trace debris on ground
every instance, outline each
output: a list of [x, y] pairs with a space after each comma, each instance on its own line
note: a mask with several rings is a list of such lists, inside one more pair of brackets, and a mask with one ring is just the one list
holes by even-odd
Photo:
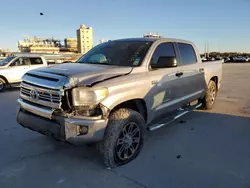
[[186, 121], [184, 120], [180, 120], [179, 123], [186, 123]]
[[177, 155], [177, 157], [175, 158], [180, 159], [181, 157], [181, 155]]

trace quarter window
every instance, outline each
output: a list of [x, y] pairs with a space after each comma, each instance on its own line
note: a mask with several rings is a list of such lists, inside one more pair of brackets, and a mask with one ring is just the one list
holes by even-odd
[[178, 49], [179, 49], [182, 62], [182, 64], [186, 65], [191, 64], [193, 64], [197, 62], [197, 59], [196, 54], [192, 45], [188, 44], [180, 43], [178, 43]]

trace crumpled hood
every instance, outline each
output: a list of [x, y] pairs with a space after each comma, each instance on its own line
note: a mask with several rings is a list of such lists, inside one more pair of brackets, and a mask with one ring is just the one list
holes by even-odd
[[76, 63], [67, 63], [63, 64], [51, 66], [44, 68], [35, 69], [36, 72], [41, 72], [59, 75], [62, 75], [74, 80], [74, 85], [78, 86], [83, 85], [89, 86], [101, 81], [103, 81], [111, 78], [128, 74], [132, 71], [132, 67], [124, 67], [105, 65], [84, 64]]

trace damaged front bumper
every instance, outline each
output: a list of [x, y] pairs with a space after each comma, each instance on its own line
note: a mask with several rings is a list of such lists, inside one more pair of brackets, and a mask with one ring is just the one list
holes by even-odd
[[102, 140], [107, 124], [107, 119], [94, 118], [84, 119], [80, 117], [66, 117], [53, 115], [53, 110], [46, 108], [42, 108], [34, 105], [20, 98], [19, 97], [18, 101], [20, 108], [17, 115], [17, 122], [24, 127], [46, 135], [51, 136], [58, 140], [65, 141], [75, 144], [78, 144], [96, 142]]

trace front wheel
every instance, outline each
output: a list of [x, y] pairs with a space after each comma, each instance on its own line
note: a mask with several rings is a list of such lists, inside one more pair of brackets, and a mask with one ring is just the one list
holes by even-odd
[[102, 156], [105, 166], [108, 167], [113, 168], [118, 166], [123, 165], [131, 161], [136, 157], [137, 157], [141, 150], [143, 145], [144, 139], [144, 134], [146, 129], [145, 122], [142, 116], [137, 112], [130, 109], [118, 109], [111, 114], [109, 118], [109, 122], [105, 132], [104, 139], [99, 143], [97, 145], [99, 151]]
[[204, 109], [207, 110], [211, 110], [213, 107], [216, 99], [217, 93], [217, 88], [216, 84], [213, 80], [209, 80], [211, 81], [209, 82], [205, 97], [202, 99], [201, 100], [201, 101], [203, 104]]
[[5, 80], [4, 81], [1, 77], [0, 80], [0, 92], [4, 91], [6, 85]]

